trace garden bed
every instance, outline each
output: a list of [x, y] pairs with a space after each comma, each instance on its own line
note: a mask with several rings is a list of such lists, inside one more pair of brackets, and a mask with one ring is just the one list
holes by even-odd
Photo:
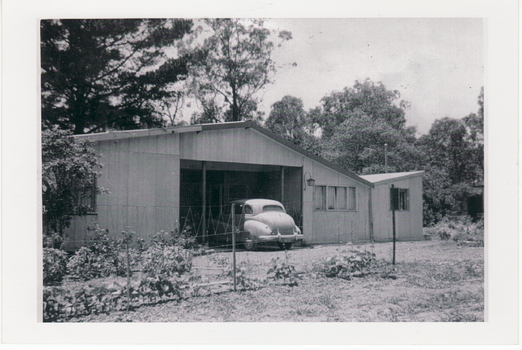
[[[417, 322], [453, 322], [462, 321], [469, 322], [484, 321], [484, 256], [482, 247], [459, 246], [453, 241], [434, 240], [415, 242], [398, 242], [396, 255], [397, 265], [391, 266], [391, 243], [370, 244], [359, 246], [346, 245], [296, 249], [288, 252], [267, 249], [256, 252], [237, 252], [239, 283], [235, 293], [231, 284], [203, 285], [231, 276], [224, 271], [219, 273], [220, 267], [227, 266], [232, 259], [231, 252], [219, 252], [194, 258], [193, 265], [201, 271], [182, 295], [164, 295], [153, 303], [145, 302], [127, 311], [125, 305], [119, 310], [67, 317], [61, 320], [71, 322], [211, 322], [234, 321], [244, 322], [297, 321], [387, 322], [392, 321]], [[362, 272], [352, 273], [351, 278], [327, 277], [318, 267], [323, 267], [332, 257], [351, 256], [353, 250], [375, 254], [377, 264]], [[280, 264], [279, 272], [284, 273], [285, 265], [294, 267], [295, 271], [288, 271], [287, 276], [295, 280], [266, 279], [268, 271], [275, 265]]]

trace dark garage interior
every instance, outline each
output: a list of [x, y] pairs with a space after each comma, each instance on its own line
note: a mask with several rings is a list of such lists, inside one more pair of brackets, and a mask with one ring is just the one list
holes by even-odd
[[191, 225], [200, 240], [204, 242], [207, 229], [206, 228], [207, 223], [220, 217], [229, 203], [234, 200], [241, 199], [259, 198], [272, 199], [282, 202], [286, 209], [288, 214], [292, 216], [297, 225], [301, 227], [302, 217], [302, 168], [273, 165], [262, 165], [203, 161], [181, 160], [180, 183], [180, 227]]

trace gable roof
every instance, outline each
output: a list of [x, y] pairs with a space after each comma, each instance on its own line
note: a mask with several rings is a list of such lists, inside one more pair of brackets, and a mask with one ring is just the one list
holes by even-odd
[[232, 122], [208, 124], [199, 124], [187, 126], [150, 129], [146, 129], [122, 131], [110, 131], [101, 133], [78, 135], [74, 136], [78, 138], [85, 138], [94, 141], [99, 141], [121, 139], [143, 137], [169, 134], [167, 133], [178, 134], [192, 132], [199, 132], [215, 130], [241, 128], [252, 129], [285, 146], [319, 163], [356, 181], [368, 187], [373, 188], [374, 184], [366, 179], [352, 172], [334, 164], [300, 147], [278, 135], [260, 126], [256, 123], [252, 121], [243, 121], [239, 122]]
[[419, 176], [423, 175], [425, 171], [415, 171], [413, 172], [407, 172], [389, 173], [379, 174], [365, 175], [361, 175], [362, 178], [374, 184], [387, 183]]

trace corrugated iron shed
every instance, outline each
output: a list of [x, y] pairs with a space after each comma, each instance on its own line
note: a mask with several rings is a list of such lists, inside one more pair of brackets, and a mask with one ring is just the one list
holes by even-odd
[[177, 134], [196, 132], [197, 133], [214, 130], [225, 129], [243, 128], [247, 129], [251, 128], [292, 150], [299, 153], [340, 173], [368, 187], [373, 188], [374, 186], [372, 182], [356, 174], [322, 158], [294, 144], [251, 121], [245, 121], [241, 122], [233, 122], [210, 124], [200, 124], [187, 126], [163, 128], [137, 130], [119, 131], [112, 131], [94, 134], [78, 135], [74, 137], [85, 138], [95, 141], [134, 138], [168, 134], [168, 133]]

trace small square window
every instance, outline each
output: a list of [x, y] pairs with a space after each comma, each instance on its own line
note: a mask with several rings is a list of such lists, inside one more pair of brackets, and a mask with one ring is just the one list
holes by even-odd
[[[404, 189], [396, 188], [395, 191], [395, 196], [396, 196], [395, 200], [397, 205], [396, 210], [409, 210], [409, 191], [408, 189]], [[393, 210], [394, 199], [393, 196], [393, 191], [390, 191], [390, 210]]]

